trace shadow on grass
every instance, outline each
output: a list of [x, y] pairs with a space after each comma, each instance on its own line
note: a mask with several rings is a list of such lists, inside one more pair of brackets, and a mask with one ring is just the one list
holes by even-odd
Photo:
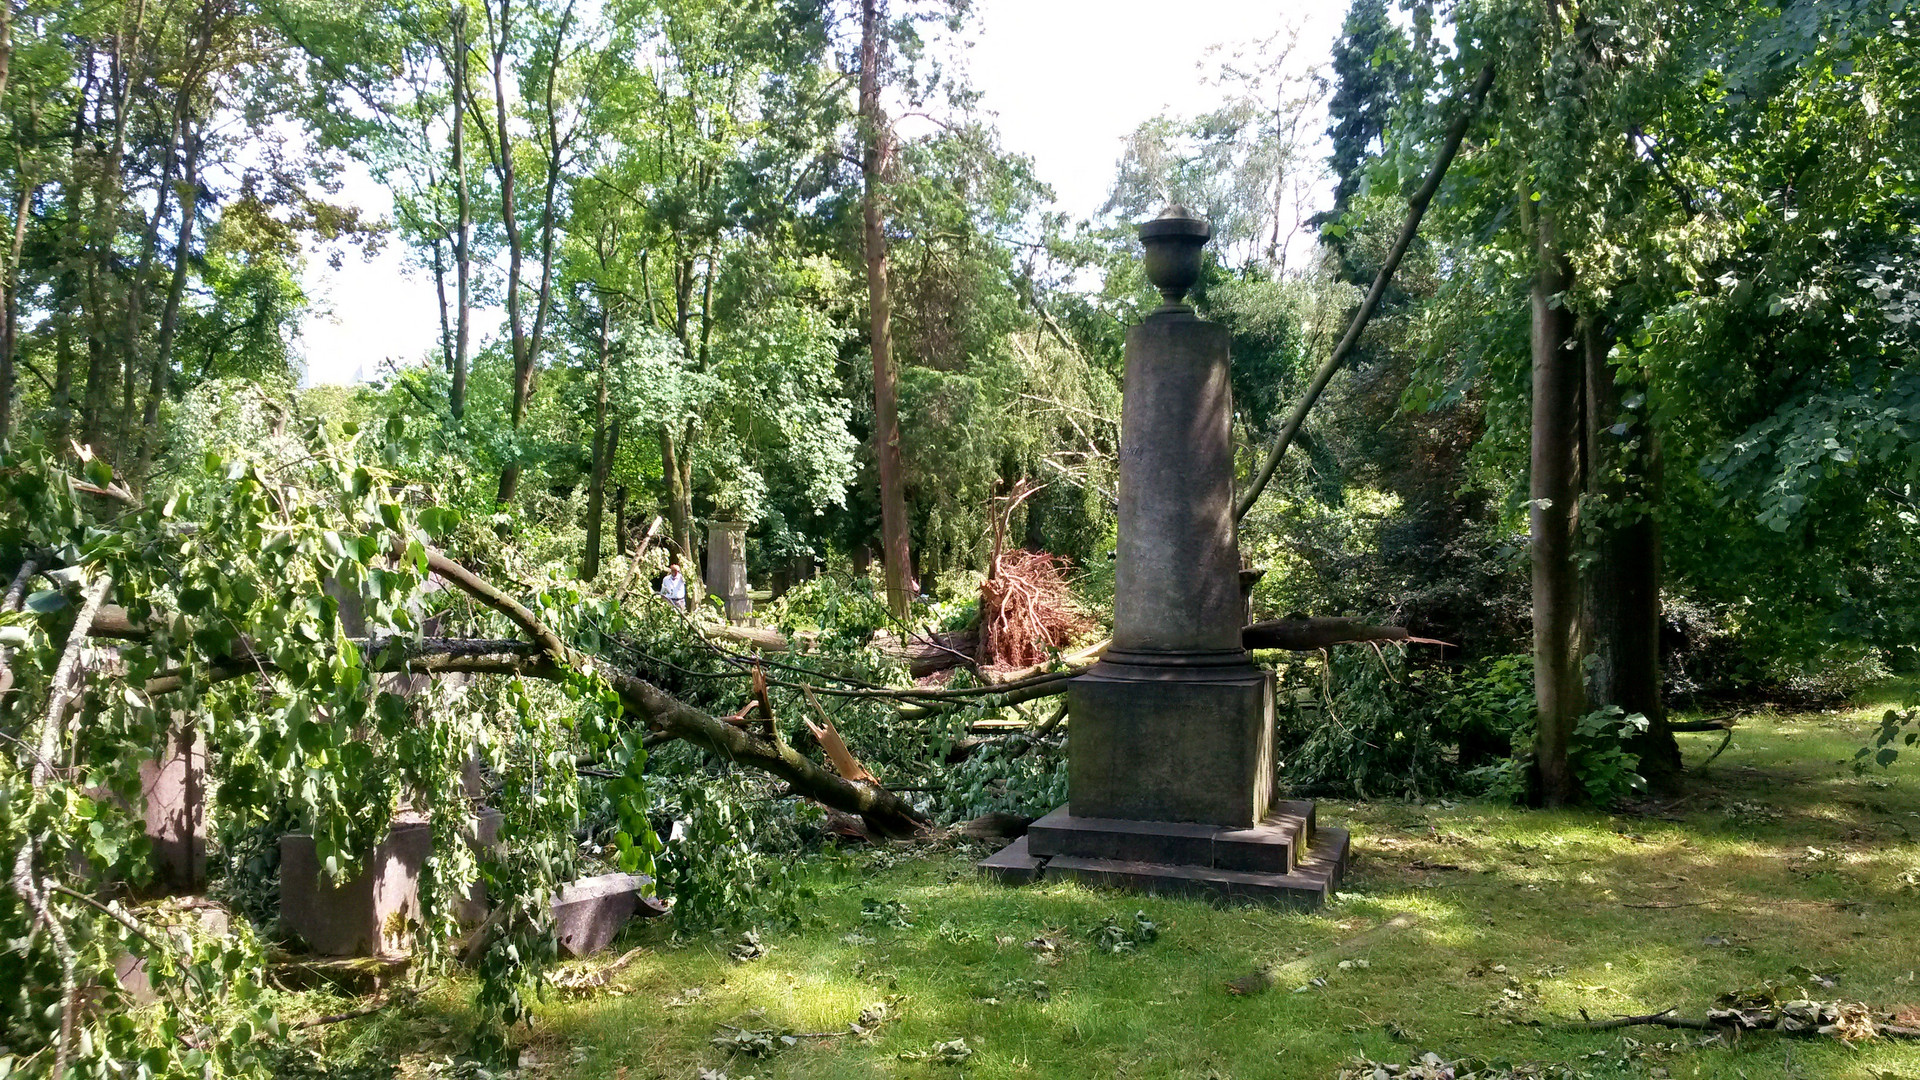
[[[1353, 827], [1357, 852], [1347, 889], [1322, 911], [1305, 913], [1093, 891], [1061, 883], [1009, 890], [981, 882], [970, 868], [985, 849], [925, 849], [918, 856], [819, 860], [809, 871], [818, 896], [808, 926], [767, 936], [772, 952], [746, 964], [729, 960], [724, 936], [673, 941], [662, 926], [643, 927], [623, 946], [647, 949], [605, 992], [543, 1004], [526, 1036], [530, 1077], [693, 1079], [705, 1068], [732, 1077], [1329, 1077], [1354, 1056], [1402, 1062], [1422, 1052], [1563, 1064], [1589, 1076], [1869, 1077], [1920, 1075], [1920, 1046], [1791, 1042], [1763, 1033], [1730, 1046], [1659, 1030], [1587, 1033], [1555, 1026], [1563, 1018], [1677, 1010], [1698, 1016], [1722, 992], [1819, 973], [1837, 982], [1809, 992], [1889, 1008], [1919, 999], [1920, 896], [1899, 875], [1920, 863], [1920, 846], [1883, 820], [1920, 828], [1920, 777], [1913, 768], [1858, 777], [1844, 764], [1866, 723], [1864, 714], [1749, 719], [1708, 775], [1644, 813], [1526, 812], [1480, 804], [1321, 803], [1321, 818]], [[439, 988], [409, 1014], [387, 1017], [341, 1039], [389, 1048], [414, 1076], [459, 1039], [468, 991], [458, 983]], [[1262, 965], [1315, 956], [1403, 911], [1418, 922], [1350, 955], [1336, 949], [1263, 995], [1233, 997], [1224, 984]], [[799, 1034], [796, 1044], [763, 1059], [731, 1054], [711, 1041], [736, 1029]], [[1158, 940], [1116, 954], [1100, 947], [1104, 919], [1127, 924], [1138, 910], [1159, 926]], [[862, 918], [866, 898], [898, 900], [907, 927]], [[875, 1005], [888, 1013], [868, 1037], [835, 1034]], [[1688, 736], [1688, 758], [1699, 761], [1719, 739]]]

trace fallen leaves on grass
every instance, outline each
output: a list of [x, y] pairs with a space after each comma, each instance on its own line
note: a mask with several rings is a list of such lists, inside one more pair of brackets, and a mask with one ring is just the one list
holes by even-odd
[[765, 957], [773, 947], [763, 942], [756, 931], [749, 930], [743, 933], [739, 941], [729, 948], [729, 955], [737, 962], [746, 962]]
[[911, 908], [896, 899], [878, 899], [869, 897], [862, 900], [862, 922], [867, 925], [906, 929], [914, 926]]
[[[565, 994], [583, 995], [608, 986], [614, 977], [631, 964], [645, 950], [639, 947], [629, 951], [610, 964], [600, 968], [577, 967], [554, 972], [547, 975], [549, 985]], [[624, 993], [620, 988], [611, 988], [608, 993], [616, 995]]]
[[1144, 911], [1137, 911], [1130, 924], [1123, 925], [1117, 915], [1108, 915], [1094, 931], [1092, 937], [1096, 946], [1105, 952], [1117, 955], [1134, 951], [1138, 946], [1151, 943], [1158, 938], [1158, 928], [1156, 923], [1149, 919]]
[[1337, 1073], [1336, 1080], [1545, 1080], [1569, 1075], [1568, 1070], [1561, 1066], [1495, 1064], [1469, 1058], [1450, 1061], [1430, 1052], [1411, 1060], [1408, 1064], [1383, 1063], [1356, 1057]]
[[953, 1066], [960, 1066], [975, 1052], [963, 1037], [940, 1043], [929, 1050], [903, 1052], [898, 1056], [903, 1060], [926, 1061]]

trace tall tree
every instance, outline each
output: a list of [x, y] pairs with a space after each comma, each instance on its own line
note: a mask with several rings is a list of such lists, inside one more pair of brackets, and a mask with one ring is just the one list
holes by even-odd
[[908, 618], [912, 599], [909, 531], [900, 443], [897, 380], [893, 355], [885, 195], [886, 174], [893, 152], [893, 134], [880, 96], [888, 43], [883, 0], [861, 0], [861, 31], [859, 105], [863, 143], [861, 153], [863, 244], [868, 290], [875, 416], [873, 442], [879, 476], [884, 567], [889, 609], [898, 620]]

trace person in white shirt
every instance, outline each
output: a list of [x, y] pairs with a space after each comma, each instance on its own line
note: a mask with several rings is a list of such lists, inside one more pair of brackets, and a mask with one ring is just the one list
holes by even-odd
[[676, 559], [669, 563], [667, 574], [663, 578], [659, 587], [659, 595], [684, 613], [687, 607], [687, 584], [682, 572], [680, 562]]

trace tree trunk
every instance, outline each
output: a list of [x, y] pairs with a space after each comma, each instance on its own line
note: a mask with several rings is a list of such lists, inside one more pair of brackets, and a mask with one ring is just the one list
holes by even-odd
[[607, 423], [608, 386], [608, 343], [610, 332], [610, 316], [603, 303], [597, 340], [599, 367], [591, 472], [581, 578], [590, 581], [598, 577], [605, 487], [611, 457], [617, 448], [618, 418], [609, 434]]
[[1618, 706], [1624, 713], [1645, 715], [1649, 727], [1631, 746], [1640, 757], [1640, 771], [1655, 787], [1670, 787], [1681, 767], [1680, 755], [1664, 707], [1659, 638], [1662, 616], [1660, 593], [1661, 558], [1659, 528], [1652, 508], [1658, 505], [1658, 444], [1644, 418], [1623, 413], [1615, 369], [1607, 360], [1613, 341], [1607, 328], [1590, 323], [1581, 328], [1585, 355], [1587, 488], [1593, 512], [1587, 526], [1595, 548], [1584, 591], [1586, 646], [1595, 659], [1586, 674], [1590, 707]]
[[150, 368], [141, 435], [140, 470], [142, 475], [157, 442], [158, 412], [171, 369], [171, 357], [190, 261], [190, 249], [197, 210], [199, 154], [202, 148], [201, 137], [188, 130], [183, 183], [180, 198], [182, 219], [177, 240], [172, 276]]
[[76, 101], [69, 141], [69, 169], [63, 198], [65, 222], [56, 246], [58, 271], [54, 287], [55, 310], [52, 314], [55, 327], [55, 383], [50, 402], [52, 444], [65, 445], [72, 421], [73, 383], [75, 363], [74, 331], [81, 292], [80, 278], [77, 267], [81, 246], [79, 223], [81, 219], [84, 184], [81, 161], [86, 135], [84, 102], [92, 87], [91, 60], [85, 64], [88, 72]]
[[1536, 700], [1538, 717], [1534, 748], [1542, 802], [1550, 807], [1570, 803], [1580, 794], [1567, 757], [1572, 731], [1584, 708], [1581, 662], [1579, 577], [1576, 556], [1577, 501], [1580, 490], [1581, 412], [1584, 366], [1572, 312], [1566, 307], [1564, 294], [1571, 284], [1571, 269], [1557, 242], [1552, 214], [1543, 206], [1537, 216], [1537, 267], [1531, 290], [1532, 387], [1530, 512]]
[[467, 88], [467, 46], [465, 36], [466, 8], [456, 3], [452, 10], [453, 49], [452, 70], [456, 84], [453, 96], [453, 120], [451, 134], [452, 163], [456, 181], [457, 229], [454, 245], [457, 305], [453, 364], [449, 402], [452, 416], [457, 420], [463, 417], [465, 408], [470, 317], [470, 258], [471, 208], [464, 150], [464, 123]]
[[666, 515], [670, 524], [676, 553], [690, 572], [688, 576], [690, 593], [698, 576], [692, 530], [690, 449], [674, 433], [670, 423], [663, 423], [659, 429], [663, 474], [667, 489]]
[[[0, 287], [0, 445], [4, 445], [10, 436], [15, 377], [14, 359], [17, 342], [17, 295], [18, 274], [32, 196], [38, 185], [30, 179], [25, 167], [24, 152], [21, 156], [21, 168], [17, 175], [19, 190], [14, 211], [14, 235], [4, 275], [4, 285]], [[0, 60], [0, 93], [4, 87], [4, 60]]]
[[613, 500], [613, 510], [615, 526], [614, 548], [616, 555], [625, 555], [628, 538], [627, 507], [627, 487], [623, 484], [615, 486]]
[[[501, 218], [508, 246], [508, 271], [505, 300], [508, 316], [512, 360], [510, 424], [516, 436], [525, 417], [531, 388], [532, 364], [521, 310], [520, 293], [524, 245], [517, 214], [516, 175], [505, 90], [506, 72], [506, 46], [509, 34], [510, 0], [500, 0], [500, 13], [492, 51], [492, 79], [495, 92], [495, 114], [497, 138], [497, 169], [500, 181]], [[520, 469], [517, 457], [519, 450], [516, 437], [508, 465], [503, 469], [496, 493], [496, 502], [509, 503], [516, 493]]]
[[875, 413], [874, 443], [881, 493], [883, 558], [889, 607], [895, 618], [907, 619], [911, 605], [909, 536], [897, 409], [896, 377], [891, 347], [890, 300], [882, 186], [891, 151], [891, 135], [880, 99], [880, 68], [884, 51], [884, 0], [862, 0], [860, 109], [865, 145], [862, 159], [864, 250], [869, 290]]

